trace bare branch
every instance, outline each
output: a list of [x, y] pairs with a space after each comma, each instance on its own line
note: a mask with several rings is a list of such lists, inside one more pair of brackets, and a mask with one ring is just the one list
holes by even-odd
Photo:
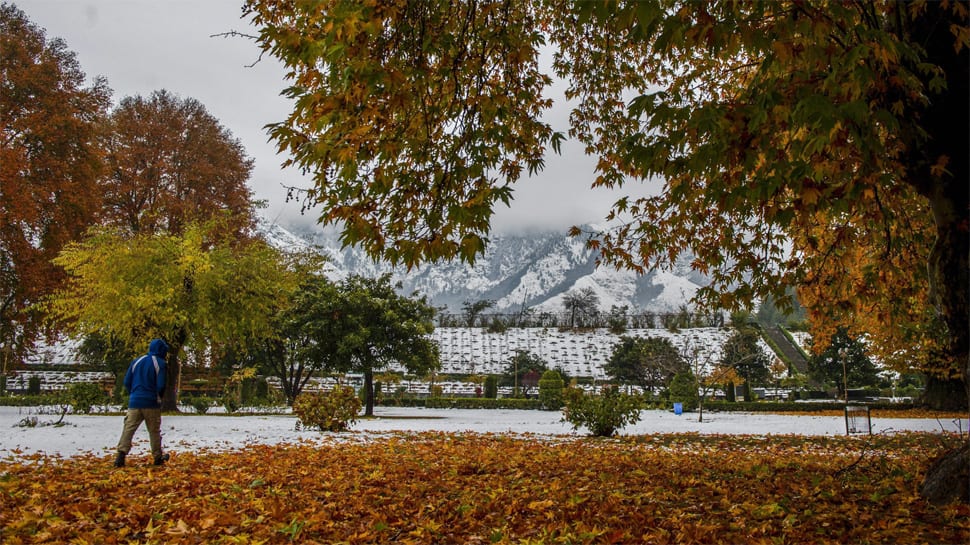
[[[259, 38], [258, 36], [233, 30], [221, 33], [211, 34], [210, 37], [234, 38], [239, 37], [249, 39], [258, 42]], [[261, 50], [257, 59], [252, 63], [244, 65], [247, 68], [252, 68], [261, 61], [265, 53], [265, 50]]]

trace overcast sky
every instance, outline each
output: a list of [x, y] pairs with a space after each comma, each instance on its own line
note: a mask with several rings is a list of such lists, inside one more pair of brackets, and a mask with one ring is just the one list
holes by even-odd
[[[62, 37], [90, 79], [97, 75], [107, 77], [116, 104], [124, 96], [148, 95], [159, 88], [199, 100], [243, 145], [256, 164], [250, 183], [256, 198], [268, 200], [269, 205], [262, 214], [283, 225], [315, 222], [316, 215], [301, 216], [298, 203], [286, 203], [282, 184], [308, 187], [311, 182], [295, 169], [285, 171], [280, 167], [284, 157], [276, 154], [275, 146], [268, 141], [264, 125], [284, 120], [289, 110], [287, 101], [278, 95], [285, 86], [281, 65], [267, 56], [253, 67], [247, 67], [259, 57], [259, 48], [248, 39], [210, 36], [233, 30], [254, 34], [258, 31], [240, 18], [242, 0], [18, 0], [14, 2], [30, 20], [46, 30], [48, 38]], [[607, 191], [590, 189], [594, 162], [583, 154], [578, 144], [565, 144], [562, 156], [548, 155], [545, 171], [533, 178], [525, 178], [516, 183], [512, 207], [499, 209], [492, 226], [499, 232], [532, 228], [567, 228], [571, 225], [602, 221], [615, 198]], [[554, 129], [566, 132], [564, 109], [551, 116]]]

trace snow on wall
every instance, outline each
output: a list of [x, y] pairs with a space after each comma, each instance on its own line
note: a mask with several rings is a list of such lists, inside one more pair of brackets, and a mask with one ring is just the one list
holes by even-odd
[[[433, 337], [440, 347], [442, 373], [459, 374], [501, 374], [517, 351], [527, 351], [545, 361], [552, 368], [561, 368], [573, 377], [607, 378], [602, 366], [607, 363], [620, 336], [601, 328], [586, 332], [563, 331], [553, 328], [512, 328], [500, 333], [491, 333], [483, 328], [436, 328]], [[709, 366], [720, 360], [722, 347], [733, 332], [732, 328], [688, 328], [675, 332], [664, 329], [631, 329], [622, 334], [627, 336], [668, 338], [684, 355], [696, 355], [697, 360]], [[770, 359], [774, 352], [762, 341], [758, 342]]]
[[[555, 328], [510, 328], [503, 332], [493, 333], [484, 328], [444, 328], [438, 327], [431, 336], [439, 344], [442, 374], [502, 374], [512, 357], [519, 351], [528, 352], [546, 362], [550, 368], [561, 368], [573, 377], [606, 379], [604, 368], [621, 336], [604, 329], [584, 331], [562, 330]], [[675, 332], [665, 329], [628, 329], [623, 336], [667, 338], [686, 357], [701, 362], [707, 369], [719, 361], [723, 345], [733, 333], [733, 328], [686, 328]], [[73, 352], [75, 344], [51, 346], [50, 351], [30, 363], [74, 363]], [[71, 382], [61, 377], [45, 378], [45, 384]], [[762, 349], [772, 360], [773, 352], [763, 340], [758, 341]]]

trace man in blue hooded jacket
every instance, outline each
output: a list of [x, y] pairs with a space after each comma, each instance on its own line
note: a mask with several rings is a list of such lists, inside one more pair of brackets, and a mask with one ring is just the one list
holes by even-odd
[[130, 363], [124, 378], [124, 385], [129, 393], [128, 409], [124, 422], [123, 432], [117, 447], [117, 455], [114, 465], [119, 468], [125, 466], [125, 457], [131, 448], [132, 437], [144, 420], [148, 430], [151, 449], [155, 465], [161, 465], [168, 460], [168, 455], [161, 452], [161, 399], [164, 394], [166, 383], [166, 357], [169, 347], [163, 339], [153, 339], [149, 345], [148, 354], [135, 359]]

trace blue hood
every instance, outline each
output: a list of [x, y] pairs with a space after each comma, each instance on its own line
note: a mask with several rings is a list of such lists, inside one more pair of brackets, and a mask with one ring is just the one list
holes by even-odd
[[150, 342], [148, 353], [149, 355], [153, 355], [165, 358], [169, 349], [169, 347], [165, 341], [161, 339], [155, 339]]

